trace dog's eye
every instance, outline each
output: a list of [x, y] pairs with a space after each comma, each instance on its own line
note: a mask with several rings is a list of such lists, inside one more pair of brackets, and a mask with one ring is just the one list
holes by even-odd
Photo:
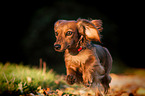
[[55, 32], [55, 36], [58, 36], [58, 32]]
[[66, 34], [66, 36], [68, 36], [72, 35], [72, 32], [70, 31], [69, 30]]

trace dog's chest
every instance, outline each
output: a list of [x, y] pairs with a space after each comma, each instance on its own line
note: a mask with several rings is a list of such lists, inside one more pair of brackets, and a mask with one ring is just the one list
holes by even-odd
[[69, 54], [71, 53], [66, 53], [65, 56], [65, 61], [67, 61], [71, 62], [71, 63], [79, 66], [81, 64], [85, 64], [86, 60], [88, 59], [91, 54], [92, 56], [92, 52], [88, 49], [84, 50], [82, 50], [82, 51], [78, 53], [80, 54], [74, 55]]

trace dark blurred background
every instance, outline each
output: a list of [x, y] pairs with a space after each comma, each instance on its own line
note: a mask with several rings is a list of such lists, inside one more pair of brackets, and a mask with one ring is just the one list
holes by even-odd
[[104, 30], [101, 34], [103, 35], [102, 42], [102, 46], [107, 47], [112, 55], [114, 61], [113, 66], [127, 66], [137, 68], [141, 68], [145, 66], [141, 61], [142, 61], [140, 54], [142, 49], [139, 47], [144, 45], [141, 42], [141, 36], [140, 25], [143, 18], [142, 13], [143, 8], [141, 8], [140, 2], [133, 1], [129, 2], [121, 1], [103, 1], [99, 0], [95, 1], [90, 0], [85, 1], [73, 0], [46, 0], [26, 1], [22, 0], [16, 1], [5, 1], [1, 2], [2, 7], [1, 8], [1, 22], [0, 49], [0, 62], [4, 63], [8, 61], [18, 63], [22, 62], [25, 64], [35, 65], [38, 66], [39, 64], [39, 59], [41, 58], [46, 62], [48, 67], [53, 69], [61, 73], [65, 72], [65, 68], [64, 64], [63, 53], [54, 52], [53, 45], [55, 41], [53, 26], [56, 21], [60, 19], [73, 20], [77, 20], [78, 18], [93, 19], [101, 19], [103, 22], [103, 26]]

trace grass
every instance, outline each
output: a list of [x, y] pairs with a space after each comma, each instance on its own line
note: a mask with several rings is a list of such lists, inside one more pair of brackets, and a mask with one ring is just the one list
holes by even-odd
[[[66, 84], [65, 79], [64, 81], [65, 76], [56, 74], [52, 69], [48, 69], [45, 71], [39, 68], [27, 66], [22, 64], [19, 64], [11, 63], [8, 62], [4, 64], [2, 63], [0, 63], [0, 94], [7, 96], [9, 95], [13, 96], [22, 95], [26, 95], [30, 96], [30, 94], [32, 95], [36, 95], [45, 96], [43, 95], [50, 96], [63, 96], [61, 95], [68, 96], [82, 96], [82, 94], [94, 94], [94, 92], [86, 88], [82, 85], [80, 85], [74, 84], [73, 86]], [[145, 72], [144, 73], [144, 69], [131, 69], [123, 65], [123, 62], [117, 61], [119, 60], [114, 60], [113, 67], [111, 72], [116, 73], [120, 73], [131, 74], [129, 73], [140, 75], [142, 76]], [[122, 66], [118, 66], [121, 65], [122, 64]]]
[[60, 96], [60, 94], [72, 96], [81, 96], [79, 95], [73, 95], [76, 94], [81, 90], [81, 87], [84, 91], [84, 86], [75, 84], [72, 86], [67, 84], [64, 79], [65, 79], [65, 76], [63, 75], [59, 75], [55, 73], [52, 69], [47, 69], [45, 73], [44, 72], [44, 71], [34, 67], [27, 66], [22, 64], [18, 64], [12, 63], [6, 62], [8, 63], [2, 64], [4, 63], [0, 63], [0, 95], [4, 95], [8, 96], [9, 95], [13, 96], [20, 95], [31, 95], [29, 94], [36, 95], [44, 96], [44, 92], [46, 96]]
[[16, 64], [12, 63], [14, 64], [8, 63], [4, 64], [0, 63], [0, 94], [6, 94], [4, 93], [11, 94], [19, 95], [22, 94], [27, 94], [32, 93], [36, 94], [37, 92], [38, 87], [41, 86], [44, 88], [48, 88], [55, 89], [60, 87], [60, 85], [55, 82], [57, 79], [57, 74], [51, 70], [49, 70], [44, 73], [43, 72], [42, 70], [36, 68], [32, 68], [28, 66], [25, 66], [21, 64]]
[[[8, 62], [4, 64], [0, 63], [0, 94], [9, 95], [24, 95], [32, 93], [38, 95], [36, 94], [42, 93], [40, 92], [38, 93], [38, 89], [45, 89], [50, 88], [51, 90], [55, 90], [57, 89], [62, 90], [67, 93], [73, 93], [74, 89], [79, 89], [83, 86], [79, 86], [75, 84], [72, 86], [70, 88], [69, 84], [68, 86], [64, 80], [64, 76], [60, 75], [58, 75], [51, 69], [47, 69], [45, 73], [44, 73], [42, 69], [40, 69], [33, 67], [28, 66], [21, 64], [19, 64], [11, 63]], [[113, 68], [112, 72], [117, 71], [113, 69], [118, 69], [116, 68], [117, 67]], [[66, 90], [63, 90], [64, 88]], [[119, 62], [114, 62], [117, 63]]]

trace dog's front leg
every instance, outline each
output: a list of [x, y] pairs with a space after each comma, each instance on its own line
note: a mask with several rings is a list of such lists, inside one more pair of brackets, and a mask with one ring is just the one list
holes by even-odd
[[76, 74], [73, 69], [69, 68], [67, 68], [67, 76], [66, 80], [68, 84], [72, 85], [72, 84], [76, 83]]
[[76, 83], [76, 73], [74, 68], [76, 67], [72, 67], [70, 64], [70, 63], [67, 62], [66, 66], [67, 74], [66, 80], [68, 84], [72, 85], [72, 84]]
[[90, 56], [86, 61], [84, 65], [83, 63], [82, 66], [83, 71], [82, 69], [83, 77], [82, 75], [83, 79], [83, 82], [86, 87], [90, 87], [93, 81], [93, 75], [92, 77], [93, 69], [92, 70], [93, 66], [92, 66], [94, 62], [95, 58], [94, 56]]
[[82, 75], [83, 79], [83, 82], [86, 87], [90, 87], [92, 83], [93, 80], [92, 75], [88, 70], [84, 70], [83, 73], [83, 77]]

